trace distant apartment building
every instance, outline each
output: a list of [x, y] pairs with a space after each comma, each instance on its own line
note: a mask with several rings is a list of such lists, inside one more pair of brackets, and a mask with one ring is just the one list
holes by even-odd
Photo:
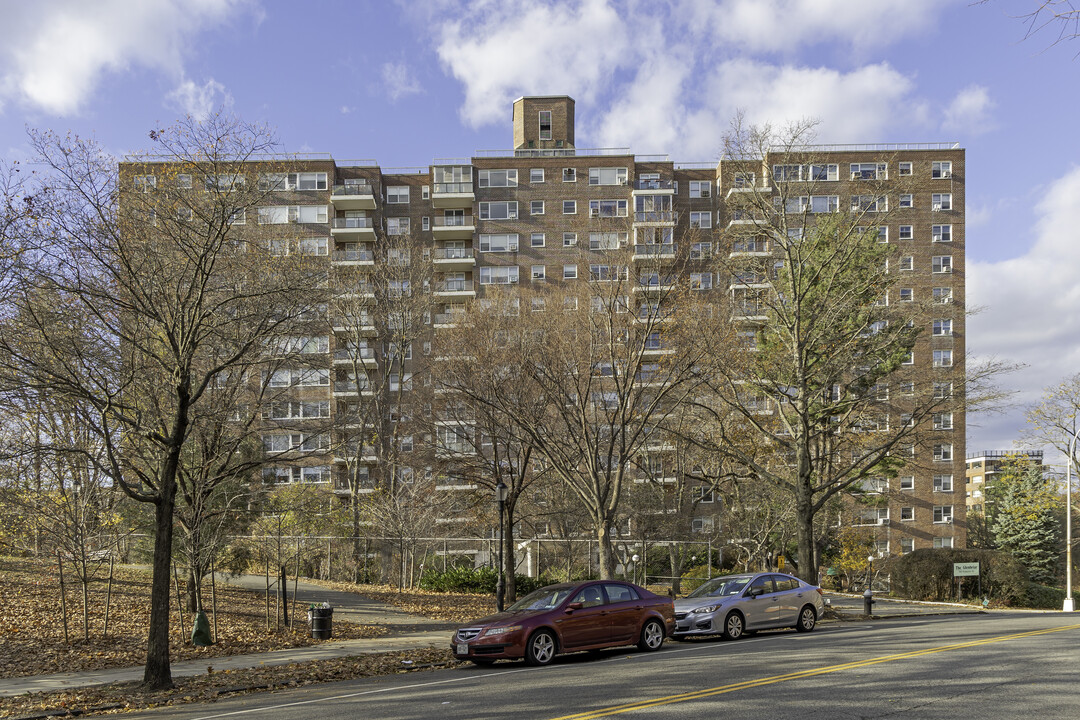
[[985, 514], [987, 501], [986, 490], [993, 485], [1005, 462], [1018, 461], [1042, 467], [1044, 454], [1042, 450], [992, 450], [976, 452], [968, 454], [966, 464], [966, 505], [969, 512]]
[[[353, 272], [360, 278], [385, 259], [378, 246], [386, 236], [409, 233], [426, 247], [418, 262], [431, 263], [430, 312], [423, 318], [433, 339], [491, 286], [589, 282], [599, 271], [582, 258], [615, 242], [633, 248], [634, 263], [650, 264], [668, 255], [685, 259], [682, 281], [701, 293], [741, 293], [748, 283], [735, 287], [711, 271], [707, 262], [717, 248], [708, 236], [746, 221], [730, 208], [732, 198], [752, 188], [767, 188], [773, 172], [792, 173], [781, 155], [758, 159], [756, 174], [740, 161], [675, 162], [665, 155], [640, 156], [621, 148], [588, 149], [575, 146], [575, 102], [567, 96], [523, 97], [513, 103], [512, 149], [477, 152], [473, 157], [436, 159], [427, 168], [385, 169], [373, 161], [337, 161], [329, 155], [285, 156], [274, 161], [274, 178], [260, 178], [274, 191], [272, 202], [246, 221], [289, 224], [295, 231], [294, 251], [323, 259], [329, 272]], [[902, 180], [906, 191], [889, 198], [888, 222], [878, 230], [880, 241], [900, 245], [899, 283], [886, 303], [924, 303], [927, 326], [910, 360], [943, 395], [953, 392], [934, 379], [937, 369], [962, 366], [965, 353], [964, 271], [965, 153], [956, 144], [819, 145], [811, 149], [823, 164], [813, 166], [819, 194], [806, 200], [832, 208], [859, 201], [866, 180]], [[900, 553], [919, 548], [964, 546], [965, 491], [957, 481], [965, 458], [965, 418], [959, 410], [934, 414], [925, 445], [906, 449], [911, 460], [897, 477], [874, 489], [884, 498], [858, 523], [869, 527], [881, 552]], [[331, 316], [323, 328], [312, 332], [308, 369], [281, 376], [285, 398], [267, 418], [266, 448], [285, 454], [296, 442], [320, 444], [307, 438], [305, 428], [329, 423], [338, 435], [326, 441], [328, 447], [344, 447], [352, 398], [365, 383], [351, 368], [350, 357], [360, 351], [371, 378], [383, 371], [388, 354], [371, 325], [369, 341], [357, 340], [357, 320]], [[411, 380], [410, 363], [420, 363], [431, 351], [431, 340], [418, 339], [388, 387], [424, 396], [411, 412], [397, 407], [378, 421], [398, 424], [399, 476], [406, 479], [438, 473], [437, 486], [449, 497], [475, 491], [476, 486], [444, 461], [460, 436], [462, 420], [439, 413], [447, 399]], [[279, 463], [266, 471], [266, 482], [314, 482], [346, 494], [345, 461], [329, 449], [323, 459]], [[614, 238], [582, 229], [593, 219], [624, 218], [628, 231]], [[768, 240], [751, 240], [724, 250], [748, 256], [769, 254]], [[736, 319], [749, 329], [762, 320], [747, 299]], [[154, 165], [134, 159], [120, 174], [147, 177]], [[377, 485], [379, 453], [371, 452], [362, 473]], [[704, 530], [713, 527], [713, 510], [703, 505], [693, 527]], [[466, 504], [447, 500], [447, 521], [464, 520]], [[642, 273], [644, 286], [668, 281], [656, 274]], [[261, 165], [253, 160], [242, 171], [257, 176]], [[696, 243], [675, 243], [695, 230]], [[444, 459], [431, 471], [434, 456]], [[366, 292], [361, 278], [356, 293]]]

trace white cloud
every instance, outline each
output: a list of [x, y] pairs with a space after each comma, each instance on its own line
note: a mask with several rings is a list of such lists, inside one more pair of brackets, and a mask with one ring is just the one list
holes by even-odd
[[992, 120], [990, 114], [995, 105], [986, 87], [978, 85], [971, 85], [960, 91], [945, 110], [942, 125], [944, 131], [962, 134], [967, 136], [979, 134], [991, 129]]
[[901, 2], [875, 2], [843, 0], [719, 0], [715, 2], [685, 0], [679, 11], [687, 18], [687, 26], [690, 30], [707, 33], [718, 42], [739, 50], [758, 52], [792, 53], [807, 46], [840, 41], [857, 50], [867, 50], [896, 42], [930, 24], [947, 3], [940, 0], [905, 0]]
[[121, 72], [135, 66], [152, 68], [165, 73], [179, 83], [184, 80], [183, 60], [189, 39], [202, 28], [222, 21], [247, 0], [95, 0], [37, 0], [32, 3], [9, 3], [4, 6], [4, 22], [0, 27], [0, 57], [4, 69], [0, 78], [0, 105], [13, 101], [51, 113], [63, 115], [75, 114], [92, 94], [102, 75], [111, 72]]
[[184, 81], [166, 96], [166, 104], [181, 112], [199, 120], [203, 120], [217, 108], [227, 108], [232, 105], [233, 99], [222, 84], [211, 78], [204, 85], [200, 86], [189, 80]]
[[[1080, 361], [1080, 245], [1076, 241], [1076, 228], [1080, 226], [1080, 204], [1075, 200], [1080, 194], [1080, 167], [1076, 167], [1050, 186], [1036, 208], [1039, 217], [1029, 249], [1023, 255], [999, 262], [969, 262], [967, 270], [968, 305], [986, 308], [968, 321], [969, 350], [981, 358], [994, 356], [1025, 363], [1028, 367], [1007, 379], [1008, 384], [1020, 391], [1019, 400], [1025, 402], [1036, 400], [1044, 387], [1061, 381], [1075, 373]], [[1019, 412], [1014, 412], [994, 426], [1013, 428], [1013, 433], [1024, 424]], [[1020, 246], [1027, 244], [1018, 238]]]
[[391, 101], [395, 102], [402, 97], [422, 92], [422, 88], [418, 80], [413, 76], [405, 62], [399, 63], [385, 63], [382, 67], [382, 76], [384, 87]]
[[442, 29], [437, 44], [437, 53], [448, 72], [465, 84], [466, 99], [460, 113], [464, 121], [475, 127], [488, 123], [504, 122], [513, 99], [521, 95], [568, 94], [580, 101], [591, 102], [611, 81], [611, 74], [616, 68], [634, 61], [624, 19], [606, 0], [585, 0], [581, 2], [562, 2], [546, 5], [526, 0], [510, 2], [481, 2], [461, 9]]

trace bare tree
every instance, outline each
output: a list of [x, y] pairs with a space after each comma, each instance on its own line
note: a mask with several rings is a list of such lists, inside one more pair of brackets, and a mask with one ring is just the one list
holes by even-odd
[[255, 224], [255, 210], [268, 194], [242, 170], [244, 162], [274, 148], [268, 130], [217, 114], [204, 121], [189, 120], [149, 135], [163, 155], [141, 158], [118, 173], [116, 163], [91, 142], [34, 132], [30, 141], [43, 168], [33, 216], [20, 226], [21, 237], [35, 249], [1, 315], [0, 370], [4, 388], [21, 386], [86, 407], [85, 422], [103, 448], [102, 468], [128, 495], [153, 507], [155, 532], [150, 617], [144, 685], [155, 688], [171, 686], [168, 639], [170, 568], [176, 503], [185, 451], [203, 412], [219, 412], [213, 388], [220, 382], [254, 381], [268, 340], [286, 332], [313, 297], [310, 290], [325, 281], [325, 271], [296, 257], [276, 258], [266, 247], [274, 227]]

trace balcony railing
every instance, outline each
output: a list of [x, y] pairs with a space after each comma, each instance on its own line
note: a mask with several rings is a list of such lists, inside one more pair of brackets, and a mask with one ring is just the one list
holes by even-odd
[[335, 360], [349, 361], [355, 358], [362, 360], [375, 360], [374, 349], [369, 347], [363, 347], [352, 349], [347, 348], [335, 350], [334, 355]]
[[470, 292], [474, 290], [473, 281], [457, 280], [452, 280], [448, 281], [438, 282], [435, 285], [435, 292]]
[[331, 228], [348, 229], [368, 229], [373, 228], [373, 219], [368, 217], [337, 217], [332, 220]]
[[673, 243], [648, 243], [644, 244], [634, 244], [634, 255], [640, 255], [661, 257], [666, 256], [674, 256], [677, 250], [677, 245]]
[[673, 211], [639, 211], [634, 213], [634, 222], [657, 222], [672, 223], [676, 221], [676, 213]]
[[356, 262], [361, 261], [372, 262], [374, 259], [373, 251], [356, 249], [357, 250], [335, 250], [332, 255], [333, 262]]
[[674, 181], [670, 180], [639, 180], [641, 179], [635, 181], [633, 187], [638, 190], [674, 190]]
[[464, 215], [462, 216], [447, 216], [441, 217], [437, 216], [433, 218], [433, 223], [435, 227], [469, 227], [474, 225], [473, 218], [471, 215]]
[[473, 194], [473, 182], [458, 182], [456, 183], [433, 183], [433, 194]]
[[473, 248], [435, 248], [433, 255], [434, 260], [445, 260], [468, 259], [475, 257]]
[[333, 187], [332, 194], [333, 197], [348, 197], [368, 195], [373, 195], [373, 187], [365, 182], [364, 184], [355, 184], [337, 185]]
[[334, 393], [343, 393], [350, 392], [354, 393], [359, 391], [364, 392], [370, 391], [370, 383], [358, 383], [350, 381], [334, 381]]

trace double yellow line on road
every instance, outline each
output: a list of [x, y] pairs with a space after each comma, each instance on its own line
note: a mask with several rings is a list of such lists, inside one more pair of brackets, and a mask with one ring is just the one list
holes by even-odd
[[1075, 624], [1060, 627], [993, 637], [980, 640], [941, 646], [874, 658], [793, 673], [762, 678], [634, 703], [608, 707], [576, 714], [558, 717], [552, 720], [591, 720], [648, 708], [684, 702], [787, 681], [800, 679], [937, 653], [963, 649], [1012, 640], [1078, 629], [1080, 624]]

